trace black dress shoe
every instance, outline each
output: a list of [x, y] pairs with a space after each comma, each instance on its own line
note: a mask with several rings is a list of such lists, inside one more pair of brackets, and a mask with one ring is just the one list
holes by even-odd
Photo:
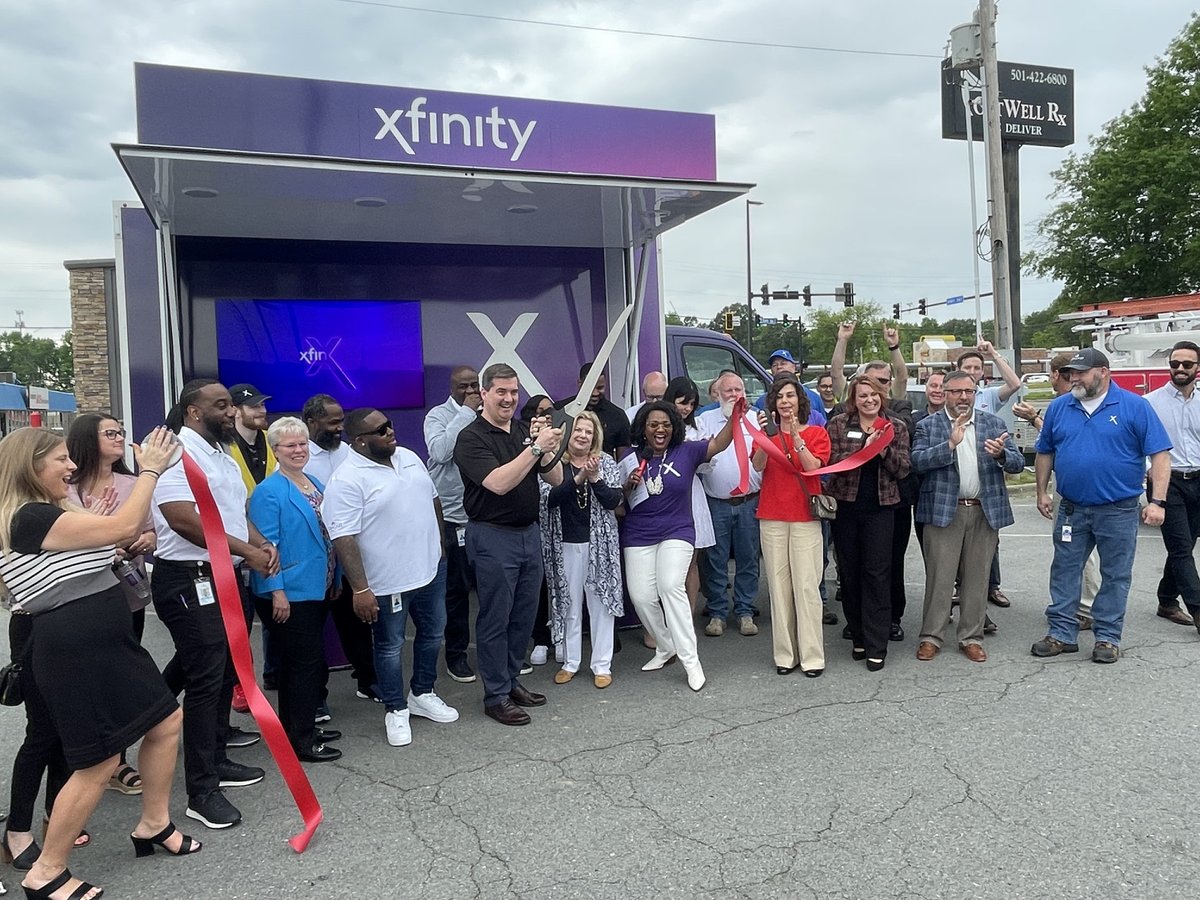
[[343, 754], [340, 749], [329, 747], [322, 743], [316, 743], [308, 750], [301, 750], [297, 752], [297, 757], [301, 760], [307, 762], [318, 762], [333, 761], [341, 758]]
[[547, 701], [546, 695], [530, 691], [518, 683], [510, 692], [509, 696], [511, 700], [519, 706], [526, 707], [533, 707], [545, 705]]
[[842, 638], [847, 640], [851, 640], [853, 636], [852, 635], [850, 626], [847, 624], [843, 629], [842, 634]]
[[832, 609], [827, 609], [823, 612], [822, 619], [822, 625], [837, 625], [839, 621], [837, 614]]
[[790, 674], [792, 672], [796, 669], [796, 666], [787, 667], [781, 666], [776, 666], [776, 673], [781, 676]]
[[314, 743], [319, 744], [330, 743], [339, 740], [342, 736], [342, 732], [334, 729], [326, 729], [318, 727], [314, 729]]
[[895, 642], [903, 641], [905, 637], [905, 633], [900, 623], [892, 623], [889, 634], [889, 640]]
[[514, 726], [520, 726], [530, 724], [531, 720], [530, 716], [514, 704], [511, 700], [506, 699], [495, 705], [485, 707], [485, 714], [503, 725]]

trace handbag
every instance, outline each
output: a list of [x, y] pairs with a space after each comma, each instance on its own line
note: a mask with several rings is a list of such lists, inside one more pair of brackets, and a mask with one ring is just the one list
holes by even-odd
[[23, 702], [23, 696], [21, 686], [21, 677], [22, 665], [18, 663], [11, 663], [0, 669], [0, 704], [11, 707], [20, 706]]
[[836, 498], [828, 495], [820, 494], [816, 495], [808, 494], [808, 499], [811, 513], [814, 519], [824, 519], [831, 520], [836, 519], [837, 513], [837, 503]]

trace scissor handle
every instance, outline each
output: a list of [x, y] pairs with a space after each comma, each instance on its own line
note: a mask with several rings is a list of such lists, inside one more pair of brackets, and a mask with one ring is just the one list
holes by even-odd
[[567, 444], [574, 425], [575, 417], [571, 416], [560, 408], [551, 408], [546, 415], [550, 418], [550, 427], [561, 428], [563, 432], [563, 438], [558, 449], [543, 469], [548, 470], [560, 462], [567, 448]]

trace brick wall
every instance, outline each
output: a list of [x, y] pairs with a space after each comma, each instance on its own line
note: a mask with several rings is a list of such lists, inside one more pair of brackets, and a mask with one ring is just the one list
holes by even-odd
[[63, 263], [69, 274], [69, 287], [72, 323], [75, 388], [77, 407], [80, 412], [112, 410], [112, 399], [110, 391], [108, 322], [105, 290], [106, 280], [111, 280], [114, 269], [114, 260], [77, 260]]

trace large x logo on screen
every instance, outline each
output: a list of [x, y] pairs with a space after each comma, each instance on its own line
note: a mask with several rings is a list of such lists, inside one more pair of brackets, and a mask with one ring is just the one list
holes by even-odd
[[341, 337], [332, 337], [324, 341], [307, 336], [304, 340], [307, 346], [300, 354], [301, 361], [308, 363], [309, 368], [305, 374], [310, 377], [322, 371], [328, 369], [347, 389], [356, 390], [356, 386], [349, 376], [334, 357], [334, 353], [342, 341]]

